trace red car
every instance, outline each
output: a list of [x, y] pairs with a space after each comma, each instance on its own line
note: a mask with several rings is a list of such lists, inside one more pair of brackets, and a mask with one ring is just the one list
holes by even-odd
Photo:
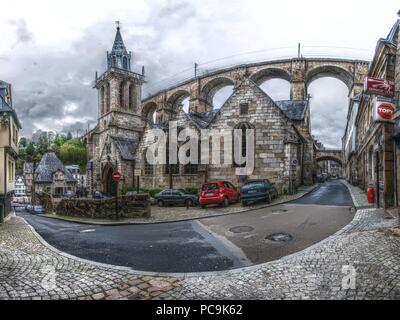
[[240, 193], [234, 185], [228, 181], [220, 180], [217, 181], [203, 184], [200, 194], [199, 199], [199, 203], [203, 209], [206, 205], [213, 204], [219, 204], [227, 207], [230, 203], [239, 202], [240, 198]]

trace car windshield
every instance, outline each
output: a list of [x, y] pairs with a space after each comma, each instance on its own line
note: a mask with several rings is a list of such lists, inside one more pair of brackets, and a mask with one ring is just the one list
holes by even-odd
[[259, 181], [255, 182], [246, 183], [244, 186], [249, 187], [263, 187], [265, 186], [263, 182]]
[[202, 186], [202, 190], [214, 190], [218, 189], [218, 185], [216, 183], [213, 183], [209, 184], [205, 184]]

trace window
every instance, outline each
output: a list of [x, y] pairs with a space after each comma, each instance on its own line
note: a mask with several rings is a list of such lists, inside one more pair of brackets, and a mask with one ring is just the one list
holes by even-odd
[[133, 104], [134, 100], [134, 87], [131, 83], [131, 85], [129, 85], [129, 107], [132, 111], [134, 108]]
[[169, 164], [169, 148], [166, 148], [166, 158], [167, 164], [165, 166], [165, 171], [164, 169], [165, 174], [180, 174], [179, 163], [175, 164]]
[[[145, 156], [144, 156], [145, 160], [144, 172], [145, 176], [153, 176], [154, 172], [154, 165], [150, 164], [148, 161], [147, 157]], [[147, 151], [146, 153], [147, 149], [144, 153], [144, 155], [146, 155]]]
[[248, 114], [248, 110], [249, 106], [248, 103], [241, 103], [240, 106], [240, 114], [242, 115], [246, 115]]
[[14, 181], [15, 172], [14, 163], [13, 161], [8, 161], [8, 178], [9, 182]]
[[124, 69], [128, 69], [128, 61], [127, 57], [124, 56], [123, 59], [123, 67]]
[[[246, 157], [247, 155], [247, 144], [246, 133], [248, 129], [251, 129], [251, 126], [247, 123], [243, 123], [238, 126], [234, 129], [238, 129], [242, 131], [241, 140], [241, 153], [242, 157]], [[242, 163], [244, 164], [235, 164], [240, 167], [244, 167], [246, 166], [246, 162]]]
[[119, 104], [120, 108], [124, 108], [125, 101], [124, 97], [124, 93], [125, 83], [123, 82], [121, 82], [119, 89]]
[[[190, 163], [186, 165], [184, 165], [184, 174], [187, 175], [193, 175], [198, 173], [198, 164], [194, 164]], [[188, 158], [190, 155], [190, 150], [187, 150], [186, 155]], [[199, 153], [199, 159], [200, 157], [200, 151]]]

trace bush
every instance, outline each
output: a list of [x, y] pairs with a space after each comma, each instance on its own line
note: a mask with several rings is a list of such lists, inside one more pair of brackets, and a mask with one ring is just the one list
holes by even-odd
[[186, 188], [184, 189], [186, 193], [196, 195], [198, 195], [199, 191], [197, 188]]
[[[158, 193], [162, 191], [163, 190], [158, 188], [154, 189], [139, 188], [139, 191], [143, 193], [147, 193], [151, 196], [149, 197], [153, 197]], [[125, 196], [128, 192], [134, 192], [138, 189], [130, 187], [128, 188], [124, 188], [122, 191], [122, 192]]]

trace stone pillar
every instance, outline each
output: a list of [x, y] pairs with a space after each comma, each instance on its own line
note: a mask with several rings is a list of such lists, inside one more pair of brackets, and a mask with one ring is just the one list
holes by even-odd
[[383, 124], [383, 136], [384, 138], [382, 151], [383, 153], [382, 158], [383, 172], [384, 190], [384, 194], [383, 203], [385, 209], [394, 206], [394, 183], [395, 179], [394, 164], [394, 146], [392, 137], [394, 132], [394, 126], [391, 124]]
[[307, 90], [305, 82], [306, 68], [306, 60], [303, 58], [299, 58], [297, 59], [292, 59], [291, 64], [291, 92], [290, 96], [291, 100], [306, 100], [307, 96]]
[[294, 82], [292, 80], [291, 84], [290, 99], [293, 100], [306, 100], [306, 87], [304, 81]]

